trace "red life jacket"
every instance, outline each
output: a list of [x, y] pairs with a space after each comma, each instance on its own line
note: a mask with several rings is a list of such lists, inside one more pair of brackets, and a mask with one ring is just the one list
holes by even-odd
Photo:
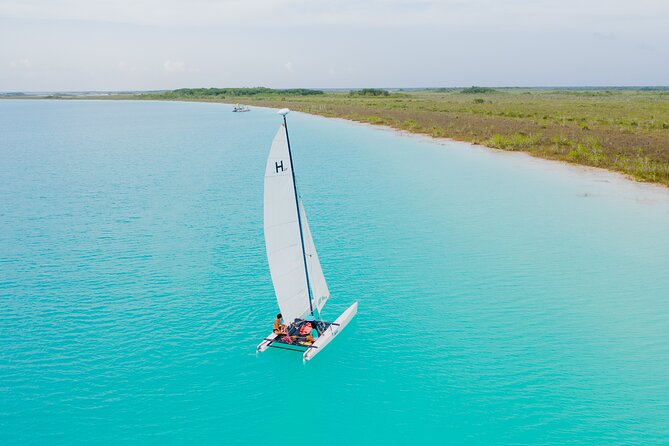
[[300, 327], [299, 334], [302, 335], [307, 335], [311, 333], [312, 329], [312, 325], [309, 323], [305, 323]]

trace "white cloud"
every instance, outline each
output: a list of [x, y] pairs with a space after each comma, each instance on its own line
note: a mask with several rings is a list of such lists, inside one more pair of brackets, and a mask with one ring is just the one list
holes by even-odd
[[129, 62], [124, 60], [117, 62], [117, 71], [124, 73], [133, 73], [137, 71], [137, 67]]
[[32, 65], [31, 61], [27, 58], [22, 58], [17, 60], [13, 60], [9, 63], [9, 67], [14, 70], [21, 69], [29, 69], [33, 66]]
[[0, 42], [12, 42], [0, 47], [0, 86], [5, 89], [22, 90], [129, 89], [161, 89], [191, 86], [348, 87], [375, 86], [534, 85], [664, 85], [669, 67], [669, 49], [660, 43], [669, 41], [669, 0], [637, 0], [633, 3], [602, 0], [311, 0], [0, 0]]
[[0, 17], [61, 20], [98, 21], [164, 26], [200, 26], [204, 25], [246, 27], [273, 26], [298, 26], [302, 27], [327, 26], [398, 27], [425, 25], [448, 26], [461, 28], [469, 26], [506, 26], [543, 27], [561, 23], [565, 25], [575, 20], [580, 22], [606, 18], [618, 20], [642, 19], [658, 22], [666, 19], [669, 12], [669, 2], [662, 0], [637, 0], [633, 2], [613, 2], [606, 0], [509, 0], [502, 2], [495, 0], [349, 0], [327, 1], [302, 0], [111, 0], [3, 0], [0, 4]]
[[165, 60], [163, 63], [163, 67], [166, 72], [171, 73], [182, 73], [186, 71], [186, 66], [185, 62], [181, 61], [179, 61]]

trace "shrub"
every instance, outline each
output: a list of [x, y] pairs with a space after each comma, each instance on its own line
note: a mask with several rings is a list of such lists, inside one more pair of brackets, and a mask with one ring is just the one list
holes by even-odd
[[498, 91], [492, 88], [484, 87], [473, 86], [468, 88], [463, 89], [460, 93], [467, 94], [477, 94], [492, 93]]
[[630, 173], [640, 180], [651, 181], [662, 181], [667, 182], [669, 179], [669, 166], [668, 164], [656, 161], [645, 156], [639, 155], [635, 157], [629, 157], [620, 155], [615, 159], [614, 164], [623, 171]]
[[589, 165], [598, 166], [604, 165], [609, 160], [601, 145], [596, 139], [591, 139], [585, 143], [581, 143], [577, 144], [576, 148], [571, 151], [567, 154], [567, 158], [571, 161]]
[[183, 88], [158, 94], [158, 97], [171, 98], [214, 98], [221, 99], [227, 96], [240, 97], [246, 96], [273, 95], [285, 94], [286, 95], [300, 96], [321, 95], [325, 93], [321, 90], [301, 89], [293, 89], [277, 90], [264, 87], [253, 87], [251, 88]]
[[485, 145], [505, 150], [512, 150], [527, 149], [536, 145], [539, 140], [539, 135], [527, 135], [520, 133], [515, 133], [511, 135], [494, 134], [491, 138], [485, 141]]
[[370, 88], [366, 88], [364, 89], [355, 91], [351, 91], [349, 94], [352, 96], [389, 96], [390, 93], [387, 90]]

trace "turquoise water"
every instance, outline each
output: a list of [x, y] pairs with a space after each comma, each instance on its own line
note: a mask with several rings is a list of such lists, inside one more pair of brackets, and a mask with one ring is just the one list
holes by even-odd
[[333, 296], [323, 314], [332, 320], [354, 300], [361, 302], [358, 316], [326, 350], [305, 366], [298, 354], [274, 350], [255, 356], [255, 346], [269, 332], [276, 308], [265, 257], [262, 224], [262, 192], [265, 157], [280, 120], [270, 109], [235, 115], [224, 105], [182, 103], [0, 100], [0, 444], [182, 444], [297, 441], [304, 438], [350, 443], [424, 441], [439, 444], [635, 444], [669, 442], [669, 194], [606, 175], [456, 143], [441, 144], [374, 128], [294, 113], [289, 116], [296, 171], [320, 257]]

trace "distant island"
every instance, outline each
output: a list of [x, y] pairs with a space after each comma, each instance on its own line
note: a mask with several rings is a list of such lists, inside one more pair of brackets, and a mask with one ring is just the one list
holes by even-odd
[[[169, 91], [121, 94], [49, 96], [55, 98], [82, 98], [174, 100], [232, 103], [271, 107], [288, 107], [298, 111], [378, 125], [385, 125], [400, 130], [470, 142], [504, 150], [526, 152], [538, 157], [603, 168], [624, 173], [638, 180], [659, 183], [669, 186], [669, 87], [646, 87], [494, 88], [473, 86], [466, 88], [394, 89], [371, 88], [344, 90], [245, 88], [186, 88]], [[2, 97], [27, 97], [22, 93], [12, 93]]]

